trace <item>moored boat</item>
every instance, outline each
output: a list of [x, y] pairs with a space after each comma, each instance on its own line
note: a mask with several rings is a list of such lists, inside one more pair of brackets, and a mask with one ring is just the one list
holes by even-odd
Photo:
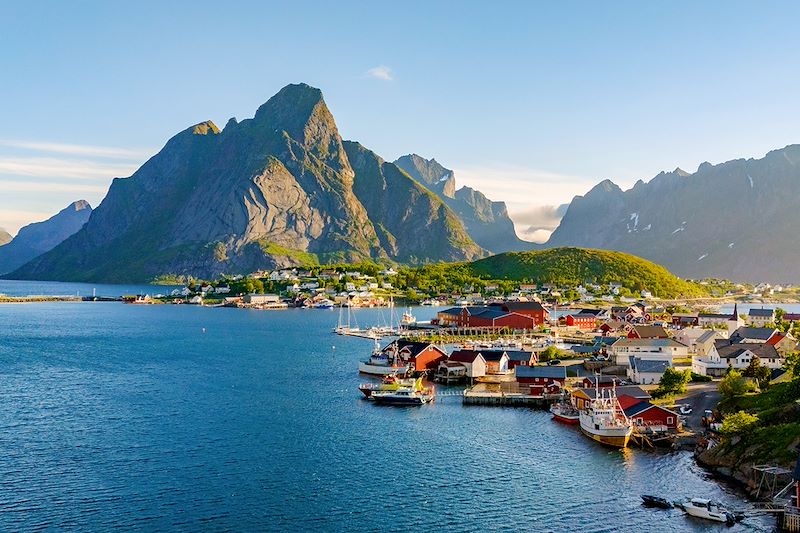
[[401, 378], [393, 374], [385, 377], [380, 384], [366, 383], [360, 385], [359, 389], [364, 395], [366, 399], [371, 399], [373, 393], [387, 391], [395, 391], [402, 387], [414, 386], [415, 380], [412, 378]]
[[688, 515], [713, 521], [725, 523], [728, 525], [732, 525], [736, 522], [736, 518], [734, 514], [728, 510], [718, 502], [703, 498], [693, 498], [682, 503], [682, 507]]
[[605, 445], [623, 448], [627, 446], [632, 432], [632, 424], [621, 408], [615, 394], [614, 390], [598, 392], [596, 387], [595, 392], [595, 399], [591, 400], [586, 408], [579, 413], [579, 419], [581, 431], [590, 438]]
[[435, 397], [434, 386], [425, 388], [422, 384], [422, 379], [420, 376], [412, 386], [403, 386], [394, 391], [376, 391], [372, 393], [371, 397], [374, 402], [379, 404], [394, 405], [421, 405], [433, 402]]
[[673, 506], [673, 504], [664, 498], [652, 495], [642, 495], [641, 497], [645, 506], [652, 507], [656, 507], [666, 509], [671, 509]]
[[410, 368], [408, 362], [403, 360], [393, 349], [381, 350], [376, 338], [374, 349], [370, 357], [365, 361], [359, 362], [359, 372], [366, 374], [378, 376], [397, 375], [404, 375], [410, 373]]
[[569, 403], [565, 401], [561, 402], [555, 403], [549, 408], [553, 416], [553, 420], [566, 424], [577, 425], [580, 421], [580, 412]]

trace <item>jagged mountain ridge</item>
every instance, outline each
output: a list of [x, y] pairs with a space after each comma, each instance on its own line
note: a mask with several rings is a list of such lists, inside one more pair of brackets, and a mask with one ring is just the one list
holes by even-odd
[[66, 239], [80, 230], [90, 217], [93, 208], [84, 199], [72, 203], [47, 220], [30, 224], [20, 229], [16, 237], [0, 248], [0, 274], [10, 272], [34, 258], [52, 249]]
[[769, 152], [761, 159], [739, 159], [716, 165], [704, 163], [692, 175], [680, 169], [661, 173], [646, 183], [641, 180], [626, 192], [609, 180], [602, 181], [585, 195], [574, 198], [560, 224], [547, 243], [546, 247], [579, 246], [623, 251], [640, 256], [663, 265], [680, 276], [693, 278], [720, 277], [741, 281], [797, 282], [800, 278], [800, 218], [796, 214], [797, 203], [800, 198], [800, 144]]
[[[475, 259], [485, 252], [470, 240], [459, 220], [439, 199], [415, 190], [413, 181], [390, 163], [382, 169], [396, 201], [407, 211], [406, 217], [423, 223], [437, 221], [434, 231], [417, 234], [413, 244], [405, 235], [395, 235], [384, 219], [373, 221], [354, 188], [355, 184], [381, 177], [371, 172], [367, 159], [353, 169], [336, 125], [319, 89], [300, 84], [287, 86], [259, 108], [253, 118], [238, 122], [232, 118], [222, 131], [209, 121], [192, 126], [171, 138], [162, 149], [129, 178], [115, 178], [108, 193], [82, 230], [48, 253], [28, 263], [8, 276], [24, 279], [89, 280], [102, 281], [142, 281], [167, 272], [205, 277], [297, 264], [313, 256], [323, 262], [377, 259], [426, 261]], [[387, 195], [390, 188], [359, 185], [358, 190]], [[393, 186], [407, 179], [406, 188]]]
[[492, 201], [479, 191], [466, 186], [456, 189], [455, 175], [453, 171], [444, 167], [434, 159], [426, 159], [416, 154], [409, 154], [396, 159], [395, 164], [439, 196], [460, 218], [470, 236], [478, 245], [494, 253], [528, 250], [534, 248], [534, 244], [518, 239], [513, 222], [510, 218], [505, 203]]
[[0, 228], [0, 246], [2, 246], [10, 242], [13, 238], [7, 231], [2, 228]]

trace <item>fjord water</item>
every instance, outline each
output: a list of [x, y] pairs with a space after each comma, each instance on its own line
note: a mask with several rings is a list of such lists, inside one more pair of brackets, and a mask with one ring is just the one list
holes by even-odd
[[[385, 408], [360, 400], [356, 363], [372, 349], [369, 341], [331, 335], [338, 313], [318, 310], [256, 311], [164, 305], [138, 306], [115, 303], [39, 303], [0, 305], [0, 530], [29, 530], [39, 528], [186, 530], [386, 531], [390, 530], [475, 531], [495, 530], [582, 531], [772, 531], [770, 520], [751, 518], [731, 529], [687, 518], [679, 511], [651, 510], [640, 506], [639, 494], [652, 493], [674, 499], [688, 495], [718, 498], [740, 509], [748, 503], [707, 477], [688, 454], [605, 449], [582, 437], [575, 429], [554, 423], [545, 411], [514, 408], [465, 407], [454, 397], [420, 408]], [[358, 311], [361, 324], [378, 321], [379, 311]], [[414, 310], [422, 318], [433, 310]]]

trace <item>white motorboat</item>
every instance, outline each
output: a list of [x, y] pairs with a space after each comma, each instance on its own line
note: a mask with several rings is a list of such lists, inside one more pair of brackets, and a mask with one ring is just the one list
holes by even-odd
[[393, 391], [374, 391], [371, 395], [371, 399], [376, 403], [380, 404], [403, 405], [421, 405], [435, 401], [434, 387], [424, 388], [422, 384], [422, 378], [418, 378], [415, 382], [413, 386], [405, 386]]
[[703, 498], [693, 498], [680, 504], [687, 514], [695, 517], [725, 523], [732, 526], [736, 520], [735, 515], [718, 502]]

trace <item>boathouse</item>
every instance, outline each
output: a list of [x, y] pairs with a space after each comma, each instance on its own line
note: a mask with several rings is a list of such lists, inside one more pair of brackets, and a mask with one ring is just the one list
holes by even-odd
[[521, 391], [525, 385], [529, 388], [529, 394], [533, 396], [541, 396], [544, 394], [552, 394], [560, 392], [564, 385], [566, 380], [566, 367], [562, 366], [517, 366], [514, 370], [517, 383], [521, 385]]
[[654, 432], [673, 431], [678, 430], [679, 418], [677, 413], [661, 406], [655, 405], [647, 401], [641, 401], [627, 407], [622, 406], [625, 414], [633, 423], [638, 429], [646, 429]]
[[424, 372], [430, 370], [436, 370], [440, 362], [447, 359], [447, 354], [440, 348], [430, 343], [399, 339], [390, 344], [384, 351], [391, 349], [396, 351], [397, 355], [400, 360], [407, 361], [411, 364], [415, 372]]
[[517, 366], [529, 366], [536, 365], [538, 361], [535, 352], [531, 352], [522, 350], [506, 350], [505, 352], [508, 357], [508, 366], [509, 370], [513, 369]]
[[505, 374], [509, 372], [509, 358], [505, 351], [482, 351], [481, 354], [486, 362], [486, 370], [487, 374]]
[[449, 357], [448, 361], [462, 364], [466, 369], [466, 376], [472, 379], [485, 376], [487, 372], [487, 365], [486, 361], [480, 352], [472, 350], [455, 350]]

